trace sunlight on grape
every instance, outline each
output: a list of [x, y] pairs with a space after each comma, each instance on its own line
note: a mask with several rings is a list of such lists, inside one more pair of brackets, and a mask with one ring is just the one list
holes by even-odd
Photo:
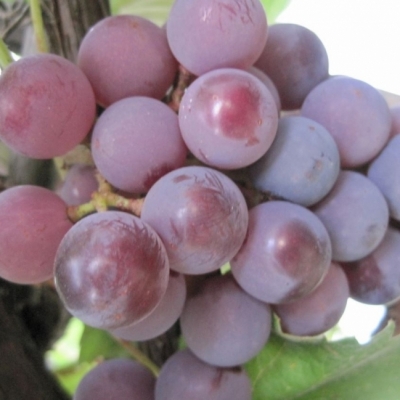
[[360, 344], [364, 344], [370, 341], [373, 334], [376, 333], [377, 328], [380, 324], [386, 313], [386, 309], [385, 306], [379, 305], [375, 305], [375, 306], [363, 304], [352, 299], [348, 299], [347, 306], [344, 314], [337, 325], [332, 332], [329, 338], [331, 340], [339, 340], [348, 337], [355, 337]]

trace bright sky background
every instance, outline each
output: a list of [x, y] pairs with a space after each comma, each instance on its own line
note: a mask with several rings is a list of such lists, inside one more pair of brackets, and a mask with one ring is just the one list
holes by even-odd
[[364, 81], [379, 89], [400, 95], [400, 0], [291, 0], [289, 6], [278, 18], [277, 22], [292, 22], [305, 26], [315, 32], [323, 42], [327, 50], [330, 63], [330, 73], [347, 75]]
[[[291, 0], [290, 6], [278, 17], [277, 22], [288, 22], [300, 24], [312, 30], [323, 42], [328, 52], [331, 74], [347, 75], [364, 81], [379, 89], [396, 94], [400, 96], [400, 0]], [[362, 343], [367, 342], [370, 336], [385, 313], [384, 306], [366, 306], [354, 301], [350, 300], [344, 316], [339, 324], [343, 335], [355, 336]]]

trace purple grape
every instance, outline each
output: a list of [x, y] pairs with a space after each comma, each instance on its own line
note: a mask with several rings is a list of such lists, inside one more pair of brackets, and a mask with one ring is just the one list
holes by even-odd
[[155, 391], [155, 400], [232, 400], [251, 400], [251, 383], [245, 371], [239, 367], [231, 368], [219, 368], [202, 362], [187, 349], [178, 352], [171, 356], [163, 366], [156, 382]]
[[114, 399], [123, 400], [154, 400], [154, 396], [155, 378], [149, 370], [137, 362], [127, 359], [113, 359], [102, 362], [97, 366], [86, 374], [79, 384], [74, 395], [73, 400], [110, 400]]
[[400, 135], [395, 135], [385, 147], [379, 155], [370, 165], [368, 171], [368, 177], [379, 189], [385, 198], [388, 204], [390, 216], [400, 222]]
[[391, 121], [392, 119], [391, 126], [390, 137], [400, 134], [400, 105], [398, 105], [390, 108], [391, 116]]
[[220, 172], [204, 167], [192, 166], [178, 169], [169, 173], [156, 182], [147, 194], [142, 209], [141, 218], [155, 229], [161, 238], [167, 250], [171, 269], [188, 274], [202, 274], [216, 270], [231, 259], [239, 249], [245, 237], [248, 221], [248, 212], [244, 197], [234, 182]]
[[327, 272], [331, 261], [331, 243], [326, 229], [317, 217], [310, 211], [302, 206], [282, 201], [271, 201], [266, 203], [262, 203], [250, 210], [249, 215], [249, 227], [246, 239], [238, 254], [231, 260], [232, 273], [239, 284], [251, 295], [258, 299], [272, 304], [287, 303], [302, 297], [311, 292], [321, 281]]
[[169, 48], [165, 32], [150, 21], [135, 15], [119, 15], [105, 18], [93, 26], [83, 39], [80, 46], [78, 56], [78, 64], [87, 76], [94, 89], [97, 102], [104, 107], [124, 98], [134, 96], [145, 96], [160, 99], [164, 96], [167, 90], [173, 82], [177, 69], [177, 64]]
[[21, 58], [8, 66], [3, 72], [0, 79], [0, 139], [15, 151], [32, 158], [43, 159], [48, 159], [65, 154], [81, 142], [89, 132], [94, 121], [96, 108], [94, 94], [89, 82], [81, 70], [71, 62], [59, 56], [51, 54], [40, 54]]
[[339, 174], [340, 164], [339, 153], [335, 142], [327, 130], [321, 125], [307, 118], [299, 116], [289, 116], [280, 119], [276, 138], [271, 147], [264, 156], [251, 167], [250, 172], [252, 182], [257, 189], [304, 206], [309, 206], [321, 200], [332, 188]]
[[345, 274], [341, 267], [336, 263], [332, 263], [326, 275], [321, 283], [310, 293], [302, 298], [287, 304], [276, 305], [273, 310], [278, 315], [283, 332], [300, 336], [311, 336], [321, 334], [332, 328], [337, 324], [344, 312], [349, 296], [349, 284]]
[[167, 256], [163, 245], [151, 227], [136, 217], [127, 213], [116, 211], [107, 211], [88, 216], [76, 223], [67, 233], [61, 243], [57, 252], [55, 264], [55, 280], [57, 290], [64, 304], [70, 313], [87, 324], [97, 328], [110, 329], [131, 324], [144, 318], [152, 312], [159, 303], [167, 288], [169, 272]]
[[96, 178], [96, 170], [94, 166], [83, 164], [74, 164], [68, 171], [62, 184], [57, 191], [57, 194], [64, 200], [67, 205], [72, 206], [83, 204], [91, 200], [92, 193], [98, 189], [98, 182]]
[[4, 279], [21, 284], [30, 284], [39, 283], [52, 278], [54, 261], [57, 249], [63, 237], [72, 226], [66, 213], [67, 206], [57, 195], [49, 190], [35, 186], [25, 185], [10, 188], [0, 193], [0, 276]]
[[148, 191], [154, 182], [171, 170], [181, 167], [185, 162], [187, 150], [180, 133], [177, 115], [165, 104], [160, 101], [147, 97], [131, 97], [119, 101], [113, 104], [104, 111], [95, 124], [92, 137], [92, 154], [96, 165], [102, 175], [116, 188], [132, 193], [143, 193]]
[[301, 107], [303, 101], [310, 91], [321, 82], [328, 78], [328, 69], [329, 65], [327, 53], [323, 44], [319, 38], [310, 30], [302, 26], [294, 24], [275, 24], [269, 28], [268, 39], [260, 58], [256, 61], [255, 66], [268, 75], [275, 84], [280, 96], [282, 105], [282, 109], [287, 110], [297, 109]]
[[364, 257], [373, 251], [382, 240], [388, 225], [388, 208], [385, 199], [374, 183], [360, 173], [351, 171], [341, 171], [333, 188], [327, 196], [312, 208], [315, 213], [321, 220], [328, 231], [332, 245], [332, 258], [336, 261], [354, 261]]
[[263, 6], [259, 0], [176, 0], [173, 5], [167, 21], [167, 36], [170, 47], [177, 60], [187, 69], [195, 75], [200, 75], [218, 68], [236, 68], [247, 69], [255, 62], [260, 55], [267, 39], [267, 22]]
[[259, 353], [266, 343], [269, 337], [271, 326], [271, 311], [268, 305], [252, 297], [240, 288], [231, 275], [210, 277], [204, 281], [193, 295], [188, 297], [180, 319], [180, 324], [183, 337], [188, 347], [199, 359], [212, 365], [223, 367], [230, 367], [245, 363]]
[[378, 247], [368, 256], [356, 262], [350, 263], [341, 263], [349, 281], [351, 297], [358, 301], [363, 303], [376, 305], [392, 303], [400, 299], [400, 233], [399, 231], [389, 227], [384, 238]]
[[273, 96], [264, 84], [256, 77], [245, 71], [233, 69], [218, 69], [203, 75], [192, 83], [186, 91], [181, 102], [179, 112], [179, 122], [183, 138], [190, 151], [200, 160], [208, 165], [223, 169], [235, 169], [247, 166], [259, 159], [269, 148], [276, 134], [278, 122], [278, 113]]
[[329, 79], [320, 84], [311, 91], [303, 103], [301, 114], [318, 122], [328, 130], [338, 145], [342, 167], [349, 168], [360, 166], [372, 160], [381, 150], [388, 140], [391, 126], [391, 117], [389, 109], [383, 97], [375, 88], [364, 82], [349, 77], [337, 76]]
[[144, 319], [131, 325], [113, 330], [111, 332], [114, 336], [131, 341], [142, 341], [151, 339], [156, 337], [167, 331], [179, 318], [182, 312], [186, 298], [186, 285], [184, 276], [173, 271], [171, 271], [166, 292], [157, 307]]

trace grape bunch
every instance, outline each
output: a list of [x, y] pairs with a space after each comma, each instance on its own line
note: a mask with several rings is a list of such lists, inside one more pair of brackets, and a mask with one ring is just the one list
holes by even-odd
[[37, 284], [54, 278], [57, 291], [67, 310], [87, 324], [127, 341], [138, 342], [156, 338], [178, 322], [185, 346], [166, 361], [156, 379], [150, 371], [134, 360], [118, 359], [103, 362], [84, 377], [75, 394], [74, 400], [103, 399], [174, 400], [178, 399], [251, 400], [251, 383], [243, 366], [266, 346], [272, 330], [288, 336], [321, 336], [339, 321], [349, 297], [368, 304], [390, 304], [400, 299], [400, 134], [400, 112], [389, 108], [380, 92], [365, 82], [346, 76], [330, 76], [327, 52], [319, 38], [307, 28], [292, 24], [270, 25], [259, 0], [176, 0], [163, 29], [136, 15], [110, 16], [94, 25], [82, 41], [76, 65], [56, 55], [40, 54], [14, 61], [0, 77], [0, 139], [13, 150], [33, 158], [45, 159], [64, 155], [83, 141], [91, 150], [93, 165], [72, 165], [62, 185], [56, 191], [28, 185], [9, 188], [0, 194], [0, 277], [19, 284]]

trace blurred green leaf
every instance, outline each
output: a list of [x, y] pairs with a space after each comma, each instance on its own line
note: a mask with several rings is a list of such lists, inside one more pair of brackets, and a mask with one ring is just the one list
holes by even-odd
[[150, 20], [160, 26], [161, 26], [166, 22], [169, 12], [174, 0], [110, 0], [112, 14], [132, 14], [141, 16]]
[[56, 377], [60, 383], [63, 388], [71, 395], [73, 395], [79, 383], [84, 376], [99, 363], [93, 362], [91, 363], [84, 363], [68, 368], [56, 371], [55, 372]]
[[80, 343], [84, 328], [83, 322], [76, 318], [71, 318], [68, 323], [63, 335], [53, 346], [52, 349], [46, 352], [46, 363], [51, 370], [57, 370], [69, 367], [76, 364], [79, 358], [80, 350]]
[[[174, 0], [110, 0], [111, 6], [112, 14], [135, 14], [151, 20], [161, 27], [167, 19], [169, 12]], [[261, 0], [261, 1], [267, 14], [269, 24], [272, 24], [280, 13], [287, 7], [291, 0]]]
[[245, 366], [253, 382], [253, 400], [329, 400], [333, 399], [348, 400], [398, 400], [400, 391], [400, 336], [392, 337], [394, 325], [390, 324], [386, 329], [375, 336], [369, 344], [360, 346], [355, 339], [346, 339], [336, 342], [328, 342], [325, 338], [318, 342], [301, 342], [291, 341], [277, 335], [272, 335], [266, 347], [250, 362]]
[[122, 346], [114, 340], [108, 332], [87, 326], [85, 326], [80, 345], [81, 345], [81, 349], [79, 361], [82, 362], [91, 362], [97, 359], [107, 359], [121, 357], [131, 357]]
[[289, 4], [291, 0], [260, 0], [263, 5], [267, 15], [268, 22], [269, 24], [273, 24], [278, 16]]

